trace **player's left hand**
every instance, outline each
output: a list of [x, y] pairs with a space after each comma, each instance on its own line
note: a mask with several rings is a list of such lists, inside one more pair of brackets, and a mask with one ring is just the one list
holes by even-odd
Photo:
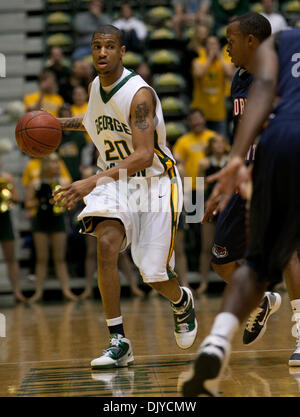
[[70, 210], [74, 208], [78, 201], [82, 200], [81, 199], [92, 191], [94, 187], [94, 183], [91, 180], [91, 176], [89, 178], [77, 181], [69, 185], [62, 187], [55, 191], [53, 195], [56, 205], [59, 205], [64, 208]]
[[207, 202], [207, 210], [214, 210], [215, 214], [219, 211], [223, 211], [236, 188], [238, 188], [243, 199], [247, 199], [248, 197], [250, 174], [242, 159], [238, 157], [234, 157], [228, 161], [226, 166], [215, 174], [208, 177], [207, 180], [209, 183], [217, 181], [217, 182]]

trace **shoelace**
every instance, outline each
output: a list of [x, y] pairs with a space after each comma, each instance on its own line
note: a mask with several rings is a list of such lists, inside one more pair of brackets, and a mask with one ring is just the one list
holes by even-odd
[[187, 323], [180, 323], [182, 324], [178, 324], [177, 326], [179, 330], [179, 333], [183, 333], [189, 330], [189, 327]]
[[112, 347], [118, 347], [120, 343], [120, 339], [116, 338], [111, 338], [110, 341], [110, 347], [106, 349], [103, 351], [103, 355], [107, 355], [109, 354]]
[[254, 326], [258, 320], [259, 315], [263, 310], [263, 309], [259, 307], [256, 309], [251, 313], [249, 318], [246, 324], [246, 327], [247, 331], [252, 332]]

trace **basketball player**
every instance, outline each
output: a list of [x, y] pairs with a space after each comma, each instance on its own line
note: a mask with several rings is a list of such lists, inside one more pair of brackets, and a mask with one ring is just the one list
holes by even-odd
[[[59, 203], [64, 200], [64, 206], [71, 209], [82, 197], [87, 205], [77, 218], [81, 219], [83, 232], [97, 237], [98, 283], [110, 336], [110, 344], [103, 354], [91, 362], [92, 368], [113, 367], [125, 366], [133, 362], [133, 355], [130, 341], [125, 335], [120, 308], [120, 284], [117, 266], [119, 252], [123, 250], [131, 243], [132, 257], [145, 282], [169, 299], [174, 313], [176, 342], [180, 348], [185, 349], [191, 347], [196, 337], [197, 330], [192, 293], [188, 288], [180, 287], [173, 271], [174, 262], [173, 247], [178, 218], [182, 203], [182, 188], [173, 157], [166, 145], [166, 133], [160, 101], [152, 88], [138, 75], [122, 66], [122, 58], [125, 52], [121, 32], [112, 25], [104, 25], [92, 37], [92, 53], [94, 65], [98, 74], [91, 84], [88, 108], [84, 118], [59, 119], [63, 129], [75, 129], [86, 130], [92, 139], [100, 154], [97, 164], [100, 172], [86, 179], [75, 182], [68, 187], [63, 187], [55, 197]], [[140, 198], [145, 207], [150, 200], [160, 206], [159, 211], [149, 210], [135, 210], [135, 196], [137, 190], [131, 182], [135, 177], [144, 189]], [[126, 181], [120, 177], [125, 169], [127, 173]]]
[[[233, 19], [227, 28], [228, 52], [234, 65], [238, 67], [232, 82], [231, 93], [233, 101], [233, 112], [235, 129], [244, 110], [249, 89], [253, 79], [253, 70], [255, 53], [261, 42], [271, 35], [271, 27], [269, 21], [259, 13], [251, 12]], [[216, 273], [228, 283], [241, 262], [246, 248], [246, 203], [239, 193], [235, 192], [225, 208], [218, 216], [212, 251], [212, 266]], [[278, 293], [267, 291], [264, 296], [260, 305], [250, 316], [247, 322], [243, 337], [243, 343], [249, 345], [259, 339], [265, 332], [268, 318], [280, 308], [281, 298]], [[246, 156], [248, 163], [254, 160], [255, 146], [253, 145], [249, 150]]]
[[[300, 51], [299, 47], [300, 28], [281, 32], [270, 37], [259, 47], [255, 63], [255, 76], [243, 118], [239, 124], [229, 163], [223, 170], [211, 177], [211, 180], [219, 180], [211, 198], [216, 199], [224, 193], [226, 202], [235, 188], [239, 187], [243, 196], [246, 196], [249, 179], [249, 174], [243, 160], [272, 109], [276, 89], [280, 99], [274, 110], [274, 117], [262, 135], [257, 148], [253, 172], [253, 190], [250, 213], [250, 229], [249, 244], [246, 256], [246, 264], [240, 267], [235, 273], [225, 292], [221, 311], [216, 317], [209, 336], [202, 343], [195, 363], [193, 373], [183, 386], [183, 394], [190, 397], [199, 394], [217, 395], [219, 381], [229, 359], [232, 339], [240, 324], [254, 308], [258, 306], [265, 289], [269, 284], [274, 285], [281, 281], [283, 271], [300, 244], [300, 164], [300, 142], [299, 138], [300, 120]], [[300, 312], [298, 303], [295, 331], [300, 348]], [[224, 207], [225, 201], [220, 205]]]

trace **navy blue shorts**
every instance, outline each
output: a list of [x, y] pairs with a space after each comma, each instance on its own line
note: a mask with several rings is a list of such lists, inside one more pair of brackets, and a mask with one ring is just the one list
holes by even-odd
[[282, 120], [274, 119], [262, 136], [257, 149], [253, 172], [253, 193], [251, 202], [250, 215], [249, 243], [246, 255], [247, 264], [257, 273], [258, 281], [266, 281], [274, 285], [282, 280], [282, 272], [287, 265], [294, 251], [299, 249], [300, 245], [300, 138], [300, 122], [296, 120]]
[[218, 216], [212, 251], [212, 262], [216, 264], [224, 264], [238, 260], [244, 257], [246, 246], [246, 201], [242, 199], [239, 193], [235, 193], [229, 201], [226, 207]]

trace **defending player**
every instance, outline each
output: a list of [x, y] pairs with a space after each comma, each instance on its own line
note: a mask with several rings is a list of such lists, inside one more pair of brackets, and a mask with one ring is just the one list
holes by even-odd
[[[119, 252], [131, 244], [132, 257], [145, 282], [169, 299], [174, 313], [176, 343], [183, 349], [189, 348], [194, 342], [197, 331], [197, 323], [194, 312], [194, 301], [190, 290], [179, 286], [172, 268], [174, 264], [173, 248], [178, 218], [182, 203], [182, 188], [173, 157], [166, 145], [166, 133], [160, 101], [152, 88], [140, 76], [122, 66], [122, 57], [125, 51], [120, 30], [110, 25], [99, 27], [92, 40], [92, 57], [98, 75], [91, 84], [88, 108], [84, 118], [59, 119], [63, 129], [86, 129], [99, 151], [98, 165], [100, 173], [62, 188], [56, 197], [61, 203], [65, 198], [64, 207], [72, 208], [81, 199], [85, 197], [86, 208], [79, 215], [84, 233], [89, 233], [97, 237], [98, 283], [110, 336], [110, 347], [90, 363], [93, 368], [99, 368], [111, 366], [125, 366], [133, 362], [133, 355], [130, 341], [125, 336], [120, 308], [120, 284], [117, 266]], [[140, 180], [144, 191], [140, 197], [144, 206], [153, 201], [160, 210], [156, 212], [142, 209], [138, 212], [134, 206], [137, 189], [128, 185], [129, 178], [134, 175]], [[127, 178], [120, 180], [120, 170], [127, 170]], [[151, 181], [155, 176], [158, 181]]]
[[[234, 65], [238, 68], [232, 81], [231, 94], [233, 101], [233, 112], [235, 128], [244, 111], [248, 94], [253, 78], [253, 70], [255, 53], [261, 42], [271, 35], [271, 27], [269, 21], [259, 13], [251, 12], [236, 18], [230, 23], [227, 29], [228, 52]], [[241, 262], [246, 249], [246, 201], [241, 197], [239, 192], [235, 192], [229, 201], [227, 206], [218, 216], [212, 251], [212, 265], [215, 271], [220, 276], [228, 283]], [[264, 296], [259, 308], [252, 312], [249, 318], [244, 332], [243, 343], [249, 345], [259, 339], [265, 333], [268, 317], [277, 311], [281, 303], [280, 294], [267, 291]], [[251, 145], [245, 158], [250, 163], [254, 160], [255, 152], [255, 145]]]
[[[253, 142], [272, 109], [274, 98], [277, 91], [280, 98], [269, 126], [263, 134], [257, 148], [253, 172], [253, 192], [250, 213], [250, 234], [245, 266], [240, 267], [235, 273], [225, 292], [221, 312], [216, 317], [209, 336], [202, 343], [194, 367], [193, 373], [183, 387], [184, 396], [194, 396], [198, 394], [218, 395], [219, 381], [229, 359], [232, 339], [240, 324], [259, 303], [264, 292], [268, 285], [274, 285], [281, 281], [283, 271], [300, 244], [300, 167], [299, 163], [300, 153], [299, 131], [300, 127], [300, 60], [300, 51], [299, 46], [300, 28], [279, 33], [270, 37], [258, 48], [255, 67], [255, 76], [243, 118], [239, 124], [229, 163], [223, 170], [210, 178], [219, 181], [213, 192], [212, 201], [223, 195], [222, 209], [236, 186], [245, 197], [249, 180], [249, 173], [244, 164], [244, 159], [250, 146]], [[300, 335], [299, 308], [295, 328], [299, 343]]]

